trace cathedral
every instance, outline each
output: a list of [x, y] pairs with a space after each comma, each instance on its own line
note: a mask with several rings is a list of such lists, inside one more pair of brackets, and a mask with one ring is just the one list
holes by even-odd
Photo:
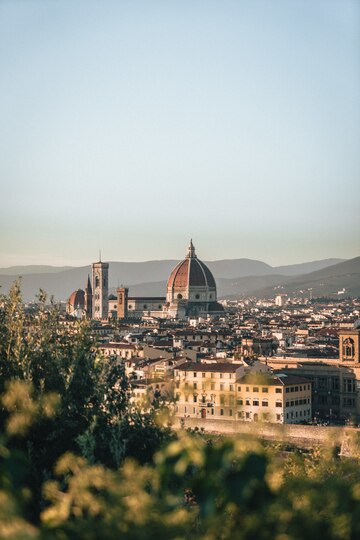
[[210, 315], [220, 315], [223, 311], [222, 305], [217, 302], [217, 295], [215, 279], [209, 269], [196, 255], [193, 244], [191, 240], [186, 257], [174, 267], [167, 282], [166, 297], [137, 297], [129, 296], [129, 287], [118, 287], [116, 296], [109, 296], [108, 274], [109, 264], [101, 261], [92, 264], [92, 286], [89, 277], [85, 291], [79, 290], [72, 293], [67, 304], [67, 312], [73, 316], [91, 318], [97, 320], [105, 320], [111, 317], [121, 319], [139, 319], [146, 317], [177, 319], [182, 319], [188, 317], [206, 317]]

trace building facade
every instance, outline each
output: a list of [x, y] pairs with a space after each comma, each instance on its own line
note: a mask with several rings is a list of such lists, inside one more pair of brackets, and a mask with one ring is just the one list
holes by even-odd
[[312, 401], [311, 382], [304, 378], [283, 374], [276, 375], [266, 371], [254, 373], [247, 373], [244, 364], [218, 363], [211, 364], [197, 363], [187, 363], [180, 366], [174, 371], [176, 414], [181, 418], [207, 418], [253, 422], [294, 423], [309, 422], [312, 417]]

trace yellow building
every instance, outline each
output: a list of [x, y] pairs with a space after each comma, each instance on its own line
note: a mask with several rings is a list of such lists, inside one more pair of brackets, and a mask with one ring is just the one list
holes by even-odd
[[242, 377], [237, 383], [237, 418], [246, 421], [262, 421], [280, 423], [300, 423], [306, 421], [310, 421], [312, 417], [311, 404], [311, 382], [304, 378], [290, 375], [280, 374], [253, 374], [249, 373]]
[[242, 364], [218, 363], [205, 364], [189, 362], [178, 367], [174, 372], [176, 411], [178, 417], [222, 419], [242, 421], [261, 421], [281, 423], [298, 423], [311, 420], [311, 382], [303, 378], [291, 376], [285, 374], [275, 375], [266, 371], [255, 373]]
[[180, 366], [174, 370], [176, 409], [177, 415], [181, 417], [185, 416], [206, 418], [208, 416], [215, 418], [225, 417], [234, 419], [236, 410], [236, 382], [244, 372], [244, 365], [231, 363], [195, 363], [189, 362]]

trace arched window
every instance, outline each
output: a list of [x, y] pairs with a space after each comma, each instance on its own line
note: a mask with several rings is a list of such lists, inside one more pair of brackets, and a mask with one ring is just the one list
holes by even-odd
[[349, 338], [348, 338], [343, 341], [343, 357], [353, 359], [354, 355], [354, 343], [353, 339]]
[[95, 288], [99, 287], [99, 282], [100, 284], [99, 279], [99, 278], [97, 275], [95, 278]]

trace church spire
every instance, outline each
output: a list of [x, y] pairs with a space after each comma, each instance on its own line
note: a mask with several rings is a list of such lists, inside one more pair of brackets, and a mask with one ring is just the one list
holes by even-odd
[[90, 277], [88, 273], [88, 276], [86, 288], [85, 290], [91, 293], [92, 293], [92, 288], [90, 280]]
[[193, 244], [192, 240], [191, 238], [190, 243], [188, 249], [188, 258], [192, 258], [196, 257], [195, 252], [195, 248]]

